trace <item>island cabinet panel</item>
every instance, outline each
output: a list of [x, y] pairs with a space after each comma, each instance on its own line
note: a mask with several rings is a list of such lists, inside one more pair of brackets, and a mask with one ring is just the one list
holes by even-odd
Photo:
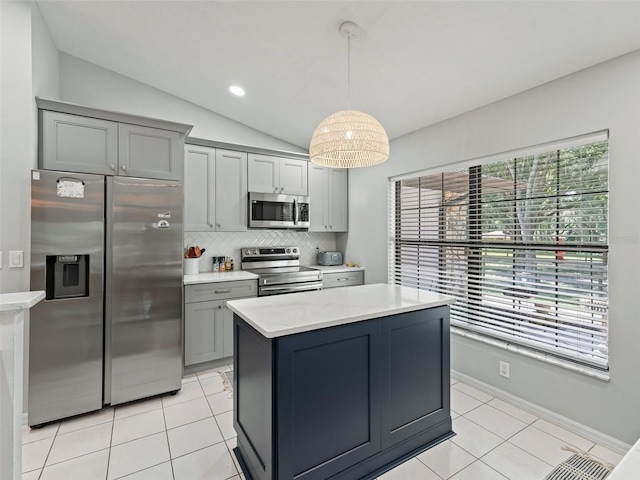
[[237, 453], [249, 480], [355, 480], [376, 478], [394, 466], [452, 436], [449, 391], [449, 306], [436, 307], [268, 339], [234, 313], [236, 387], [234, 426], [238, 434]]
[[278, 476], [274, 474], [274, 420], [273, 411], [274, 353], [274, 340], [266, 339], [234, 314], [234, 351], [242, 349], [243, 355], [234, 355], [234, 425], [238, 438], [238, 443], [242, 443], [243, 447], [242, 453], [246, 468], [253, 479], [270, 480], [277, 480]]
[[448, 306], [417, 312], [413, 312], [392, 317], [393, 321], [382, 322], [382, 364], [381, 375], [384, 383], [382, 402], [382, 449], [386, 448], [421, 432], [449, 418], [450, 414], [449, 376], [443, 373], [449, 371], [449, 343]]
[[279, 377], [278, 388], [278, 452], [279, 478], [316, 480], [325, 479], [380, 451], [380, 330], [378, 322], [363, 322], [314, 332], [284, 337], [278, 341], [277, 373]]

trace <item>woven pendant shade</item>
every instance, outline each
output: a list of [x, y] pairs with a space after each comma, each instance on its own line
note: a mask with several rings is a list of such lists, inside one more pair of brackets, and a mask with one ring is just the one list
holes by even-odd
[[387, 161], [389, 154], [389, 143], [387, 135], [381, 124], [373, 117], [365, 113], [354, 110], [348, 110], [335, 113], [326, 118], [316, 127], [310, 143], [309, 154], [312, 163], [322, 166], [336, 168], [351, 168], [371, 166]]

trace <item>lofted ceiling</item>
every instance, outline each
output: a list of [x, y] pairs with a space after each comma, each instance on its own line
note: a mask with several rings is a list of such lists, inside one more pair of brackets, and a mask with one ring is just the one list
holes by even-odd
[[[316, 126], [327, 115], [347, 108], [347, 42], [338, 32], [339, 25], [348, 19], [361, 25], [363, 34], [351, 42], [351, 78], [350, 107], [374, 115], [383, 125], [391, 139], [640, 48], [640, 1], [591, 1], [327, 1], [72, 1], [42, 0], [37, 2], [58, 49], [169, 93], [305, 149]], [[227, 88], [233, 83], [242, 86], [248, 94], [241, 98], [230, 95]]]

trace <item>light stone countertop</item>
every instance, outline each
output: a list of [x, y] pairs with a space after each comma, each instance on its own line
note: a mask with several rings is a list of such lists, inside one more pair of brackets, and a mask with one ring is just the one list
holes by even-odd
[[238, 270], [223, 272], [206, 272], [193, 275], [184, 275], [183, 284], [187, 285], [207, 283], [212, 283], [243, 280], [253, 280], [258, 278], [258, 275], [246, 271]]
[[268, 339], [329, 327], [342, 325], [370, 319], [446, 305], [456, 302], [454, 297], [388, 284], [372, 284], [297, 293], [293, 295], [278, 295], [231, 301], [227, 303], [228, 307]]
[[45, 298], [45, 291], [33, 291], [31, 292], [24, 292], [0, 294], [0, 311], [7, 311], [20, 310], [30, 308]]
[[609, 476], [607, 476], [607, 480], [628, 480], [638, 478], [640, 470], [640, 438], [631, 448], [617, 465]]

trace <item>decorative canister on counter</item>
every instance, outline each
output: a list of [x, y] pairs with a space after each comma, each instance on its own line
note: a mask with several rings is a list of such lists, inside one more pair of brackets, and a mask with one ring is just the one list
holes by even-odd
[[184, 258], [184, 274], [187, 275], [194, 275], [199, 273], [199, 258]]
[[214, 272], [218, 272], [219, 270], [219, 262], [218, 257], [214, 256], [213, 258], [212, 256], [212, 265], [213, 263], [212, 270]]

